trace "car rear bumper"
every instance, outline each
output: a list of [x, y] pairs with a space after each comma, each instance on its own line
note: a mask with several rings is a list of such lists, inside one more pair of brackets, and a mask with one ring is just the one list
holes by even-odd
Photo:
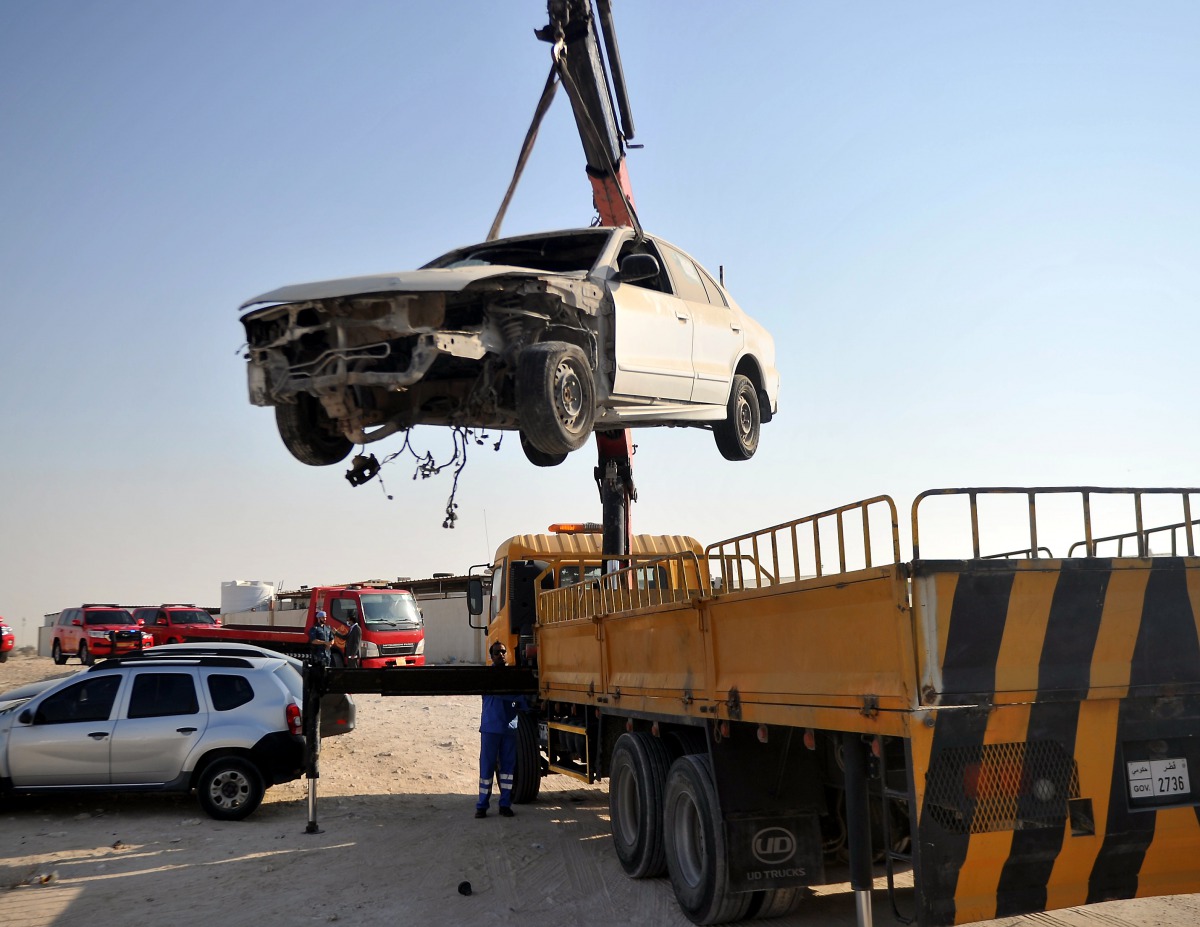
[[255, 763], [262, 772], [268, 786], [294, 780], [302, 776], [304, 756], [304, 741], [302, 736], [281, 731], [268, 734], [261, 739], [252, 750]]

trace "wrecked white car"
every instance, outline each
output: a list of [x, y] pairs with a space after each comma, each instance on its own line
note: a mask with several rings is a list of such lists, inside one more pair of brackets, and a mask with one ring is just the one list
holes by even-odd
[[711, 428], [720, 452], [730, 460], [750, 459], [758, 446], [760, 426], [776, 413], [779, 383], [772, 337], [741, 310], [713, 276], [673, 245], [626, 228], [588, 228], [503, 239], [455, 250], [414, 271], [286, 286], [243, 303], [246, 336], [250, 400], [255, 405], [274, 406], [281, 439], [297, 460], [316, 466], [337, 464], [354, 448], [420, 424], [519, 430], [526, 455], [538, 466], [556, 465], [598, 430], [667, 425]]

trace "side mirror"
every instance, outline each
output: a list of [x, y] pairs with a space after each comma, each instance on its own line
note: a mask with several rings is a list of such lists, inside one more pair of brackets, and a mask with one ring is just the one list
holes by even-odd
[[27, 708], [21, 712], [17, 720], [23, 724], [30, 724], [33, 720], [33, 714], [31, 709]]
[[142, 618], [137, 618], [136, 621], [138, 627], [144, 627], [146, 621]]
[[483, 583], [481, 577], [471, 577], [468, 579], [467, 592], [467, 597], [469, 614], [473, 616], [480, 616], [483, 612]]
[[81, 627], [82, 625], [82, 619], [78, 618], [74, 618], [71, 625]]
[[622, 260], [619, 270], [619, 281], [626, 283], [652, 278], [658, 276], [660, 272], [659, 262], [653, 255], [642, 253], [628, 255]]

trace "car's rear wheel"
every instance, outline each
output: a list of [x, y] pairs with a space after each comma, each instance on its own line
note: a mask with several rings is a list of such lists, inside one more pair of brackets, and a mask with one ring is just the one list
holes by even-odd
[[236, 757], [225, 757], [212, 761], [202, 772], [196, 785], [199, 802], [206, 813], [217, 820], [241, 820], [253, 812], [260, 804], [265, 791], [260, 774], [253, 764], [246, 760]]
[[79, 658], [82, 665], [90, 666], [94, 664], [94, 657], [90, 651], [85, 640], [80, 642], [78, 654]]
[[556, 454], [547, 454], [532, 445], [523, 431], [520, 435], [520, 442], [522, 450], [529, 461], [539, 467], [552, 467], [561, 464], [566, 458], [566, 453]]
[[521, 354], [518, 367], [516, 403], [522, 433], [527, 442], [547, 457], [567, 454], [583, 445], [591, 434], [595, 419], [595, 393], [594, 378], [586, 357], [578, 346], [564, 342], [545, 342], [529, 346]]
[[297, 394], [294, 403], [277, 405], [275, 409], [277, 426], [284, 445], [295, 458], [310, 466], [327, 466], [339, 463], [347, 457], [353, 448], [352, 442], [340, 433], [318, 399], [309, 394]]
[[67, 656], [63, 651], [59, 640], [55, 639], [52, 645], [52, 659], [56, 665], [64, 665], [67, 661]]
[[734, 378], [727, 406], [727, 419], [713, 424], [713, 434], [720, 453], [728, 460], [738, 461], [750, 459], [757, 450], [761, 425], [761, 410], [757, 393], [752, 382], [745, 375], [737, 374]]

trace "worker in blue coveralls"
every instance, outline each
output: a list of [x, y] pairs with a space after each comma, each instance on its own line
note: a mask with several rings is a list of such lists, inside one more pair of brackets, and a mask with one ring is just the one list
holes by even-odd
[[[484, 695], [480, 727], [481, 738], [479, 795], [475, 812], [475, 818], [486, 818], [491, 798], [493, 771], [498, 775], [500, 792], [498, 805], [500, 817], [514, 817], [511, 805], [511, 794], [517, 755], [518, 731], [518, 711], [529, 708], [524, 695], [503, 695]], [[489, 651], [492, 667], [506, 667], [506, 648], [498, 641], [493, 643]]]

